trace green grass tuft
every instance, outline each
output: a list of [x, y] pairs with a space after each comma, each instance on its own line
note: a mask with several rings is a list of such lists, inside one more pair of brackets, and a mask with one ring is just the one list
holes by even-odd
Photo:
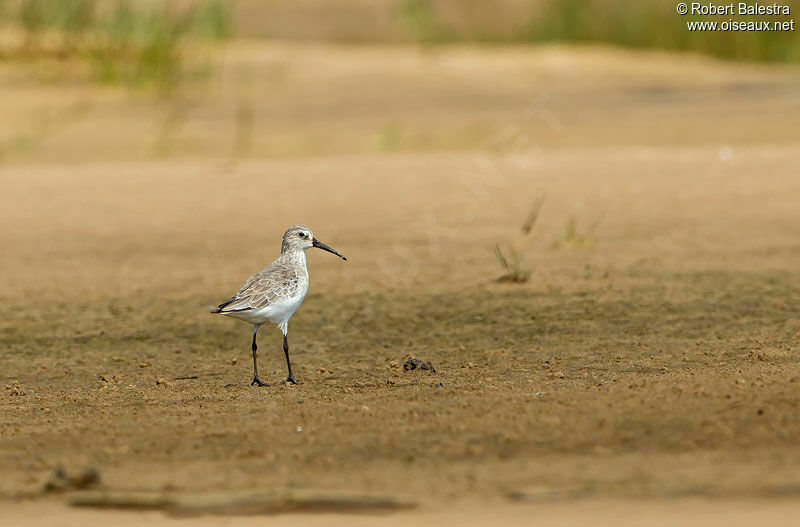
[[504, 273], [496, 280], [499, 282], [504, 282], [523, 283], [528, 281], [532, 275], [532, 271], [526, 267], [519, 254], [513, 246], [509, 246], [508, 253], [506, 257], [498, 242], [495, 246], [495, 255], [500, 266]]
[[595, 243], [595, 234], [600, 224], [600, 220], [594, 221], [585, 231], [580, 232], [578, 228], [576, 218], [570, 217], [565, 226], [560, 239], [552, 245], [555, 248], [567, 246], [570, 247], [589, 247]]

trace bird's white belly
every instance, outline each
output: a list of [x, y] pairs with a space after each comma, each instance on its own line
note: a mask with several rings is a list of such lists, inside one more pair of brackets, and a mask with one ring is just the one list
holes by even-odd
[[289, 319], [300, 306], [304, 300], [307, 290], [300, 290], [300, 294], [290, 297], [276, 299], [267, 306], [261, 308], [244, 311], [230, 313], [229, 316], [243, 320], [253, 324], [262, 324], [268, 321], [276, 324], [285, 334], [287, 331]]

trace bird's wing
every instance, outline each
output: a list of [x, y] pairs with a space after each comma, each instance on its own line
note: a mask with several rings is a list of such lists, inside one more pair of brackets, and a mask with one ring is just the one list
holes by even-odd
[[218, 313], [224, 313], [244, 311], [263, 308], [274, 302], [278, 298], [294, 296], [299, 286], [299, 277], [295, 268], [275, 262], [250, 277], [235, 295], [218, 306]]

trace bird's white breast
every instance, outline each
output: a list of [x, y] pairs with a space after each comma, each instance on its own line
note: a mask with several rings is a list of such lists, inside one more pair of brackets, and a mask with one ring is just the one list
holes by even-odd
[[280, 256], [297, 269], [297, 286], [290, 295], [275, 297], [267, 306], [239, 311], [223, 312], [224, 315], [239, 319], [257, 325], [263, 324], [268, 321], [277, 324], [285, 335], [288, 329], [288, 322], [291, 317], [301, 305], [308, 291], [309, 283], [305, 254], [303, 251], [293, 251]]
[[271, 322], [276, 323], [285, 334], [287, 332], [288, 322], [291, 317], [301, 305], [308, 291], [308, 284], [307, 280], [303, 287], [298, 288], [298, 294], [291, 297], [277, 299], [263, 310], [270, 311], [265, 314]]

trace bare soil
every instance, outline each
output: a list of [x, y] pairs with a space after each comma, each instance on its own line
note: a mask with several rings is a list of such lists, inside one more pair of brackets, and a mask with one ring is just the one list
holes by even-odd
[[[8, 148], [0, 174], [0, 348], [0, 468], [1, 523], [24, 526], [55, 518], [76, 522], [173, 522], [157, 513], [77, 511], [39, 493], [55, 466], [95, 467], [107, 489], [192, 490], [293, 487], [403, 493], [420, 499], [423, 510], [382, 517], [385, 522], [489, 521], [483, 504], [511, 525], [538, 516], [556, 525], [594, 517], [599, 524], [663, 525], [664, 518], [745, 520], [793, 516], [800, 485], [800, 302], [800, 174], [798, 72], [718, 63], [701, 59], [592, 50], [445, 49], [433, 55], [410, 48], [370, 49], [300, 45], [264, 48], [243, 44], [228, 51], [224, 81], [248, 70], [255, 122], [246, 156], [234, 148], [237, 126], [218, 100], [235, 107], [236, 89], [197, 96], [179, 130], [170, 130], [170, 155], [149, 154], [145, 136], [157, 137], [164, 105], [75, 82], [62, 90], [94, 101], [86, 117], [48, 128], [24, 148]], [[312, 290], [290, 324], [290, 345], [298, 386], [286, 386], [279, 331], [261, 330], [259, 372], [270, 387], [253, 388], [248, 325], [208, 314], [206, 307], [227, 298], [249, 274], [276, 257], [283, 229], [296, 222], [310, 225], [318, 238], [348, 256], [347, 263], [323, 252], [309, 253]], [[57, 90], [6, 65], [0, 107], [19, 114], [66, 104]], [[496, 283], [502, 273], [492, 251], [513, 244], [534, 274], [525, 284]], [[288, 65], [280, 90], [267, 90], [264, 60]], [[544, 205], [530, 235], [519, 232], [532, 204], [543, 193]], [[402, 368], [409, 357], [431, 363], [436, 371]], [[7, 120], [2, 129], [8, 147], [15, 133]], [[532, 493], [538, 505], [513, 502]], [[356, 526], [363, 518], [330, 516]]]

